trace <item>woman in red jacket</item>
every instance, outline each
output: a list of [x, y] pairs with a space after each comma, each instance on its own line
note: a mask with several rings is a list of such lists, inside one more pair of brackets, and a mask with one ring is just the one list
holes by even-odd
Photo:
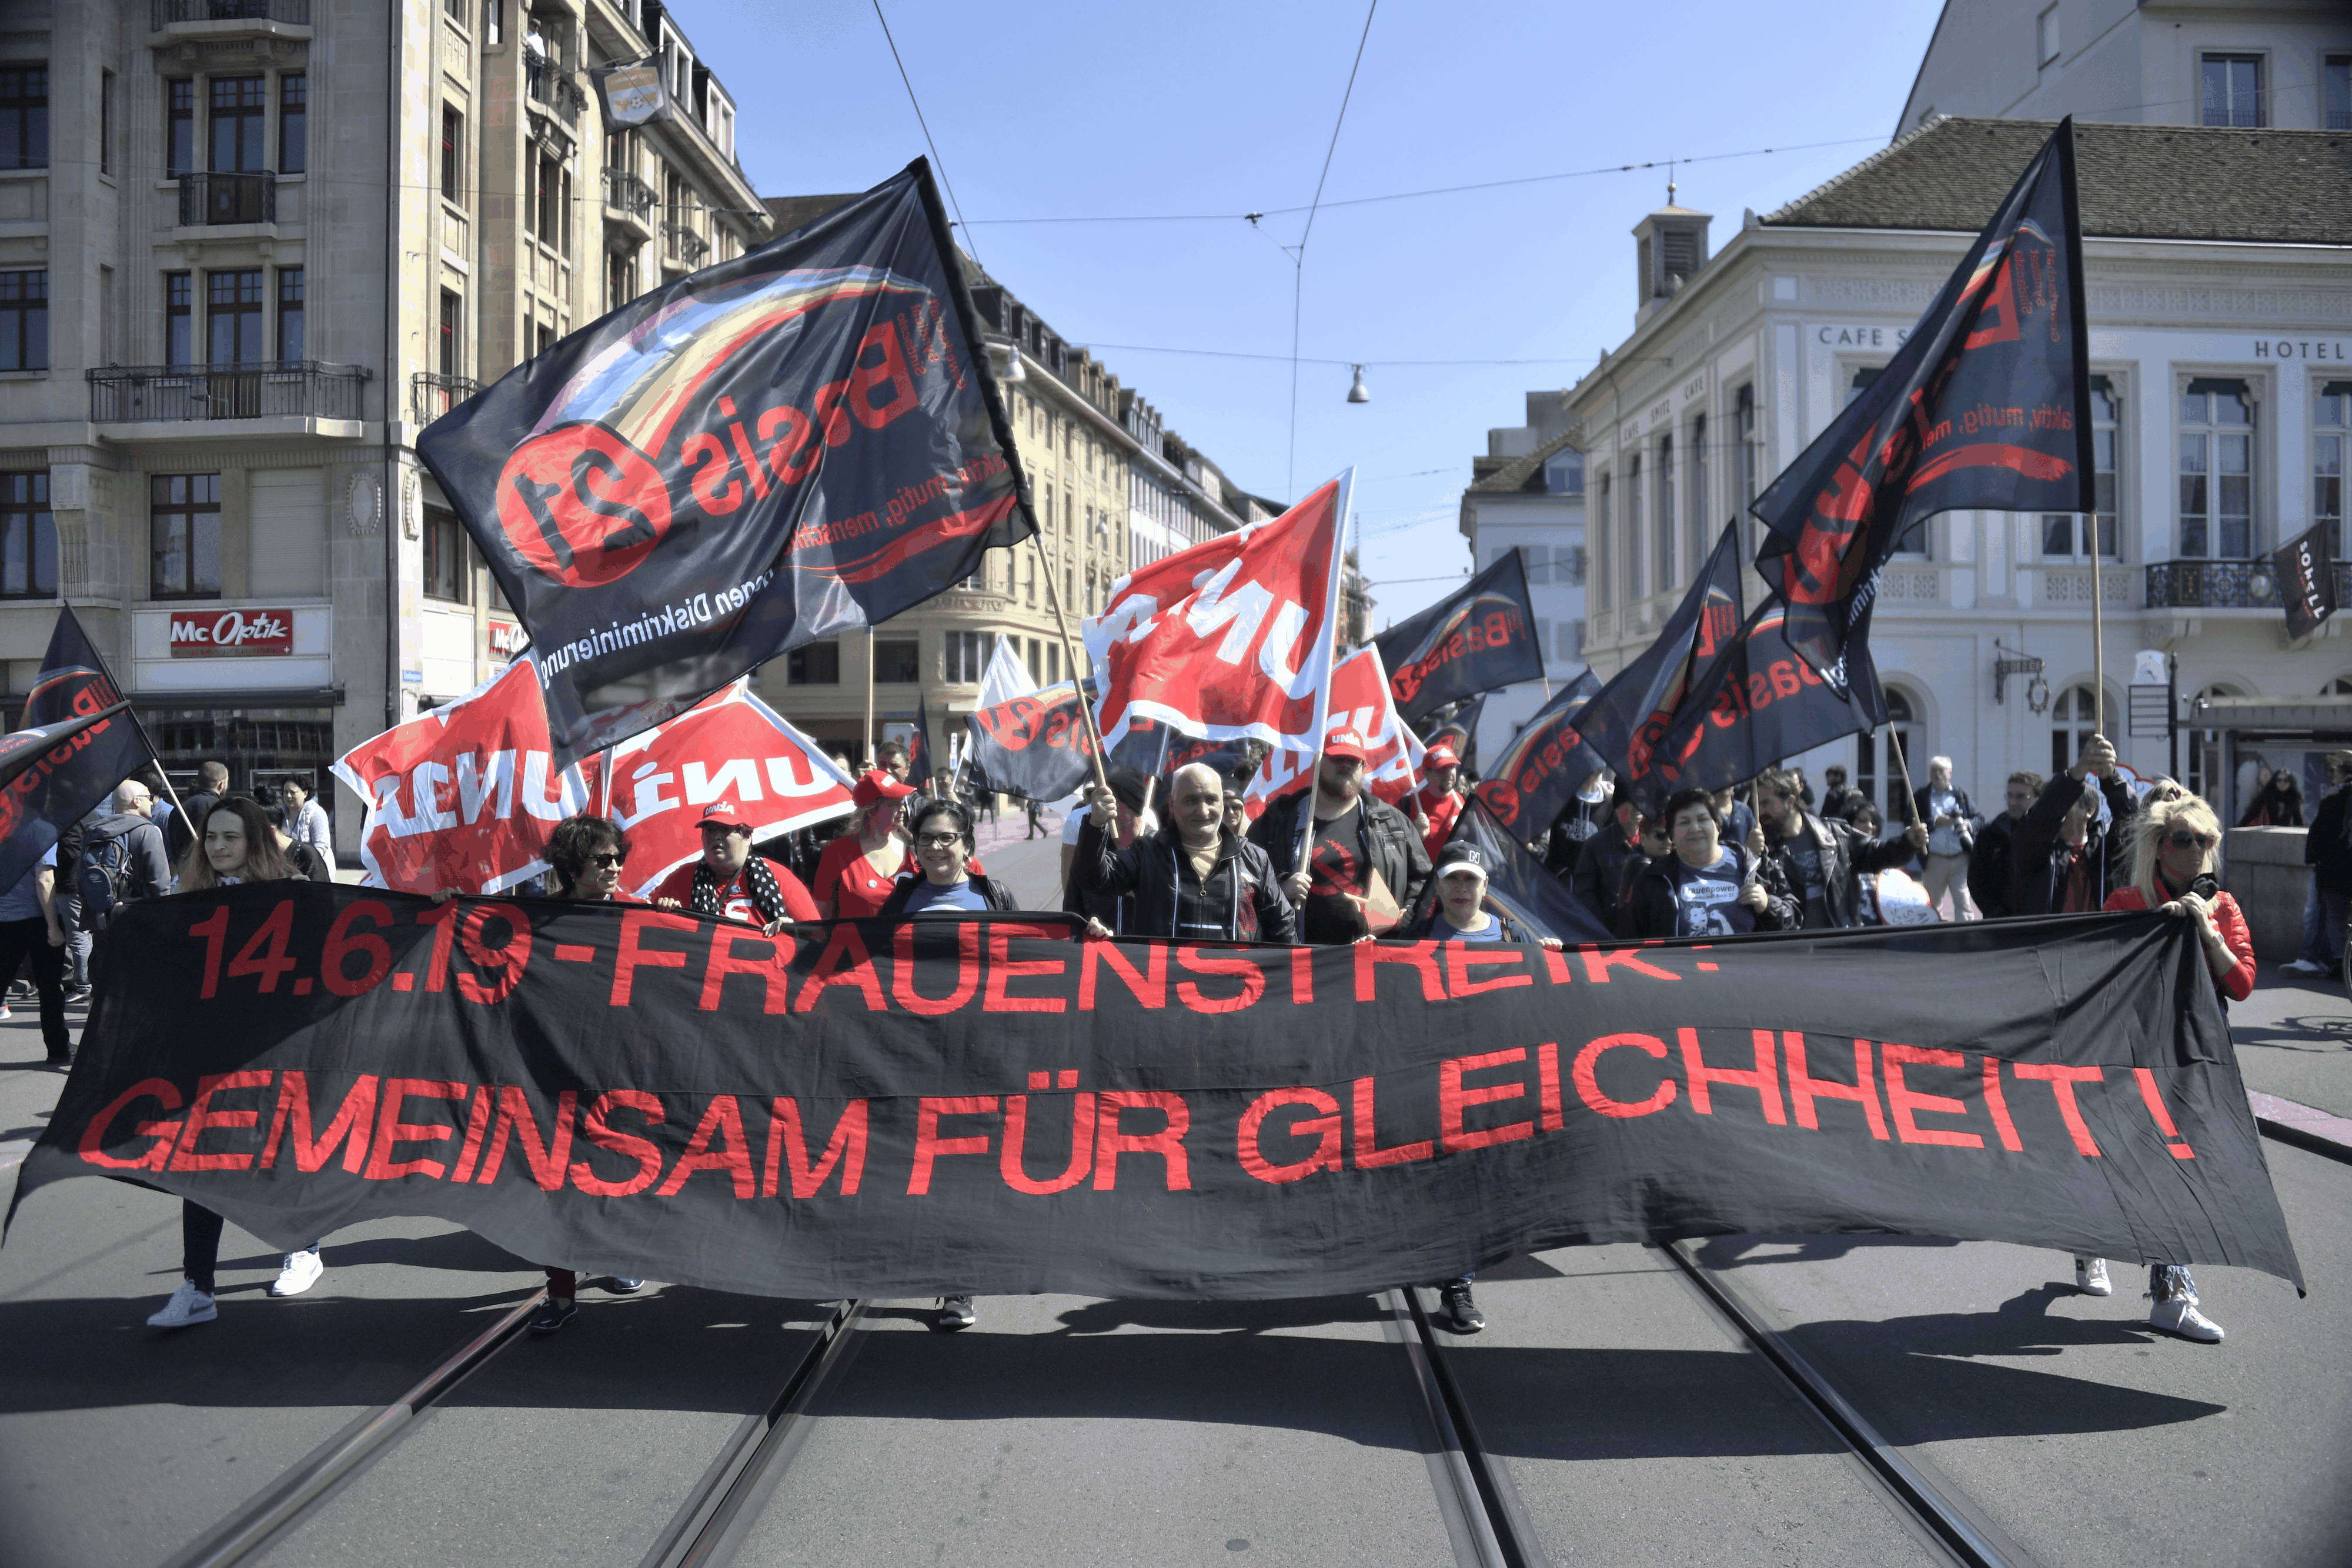
[[[2152, 795], [2133, 839], [2130, 884], [2111, 894], [2104, 907], [2111, 911], [2157, 911], [2195, 920], [2210, 972], [2225, 998], [2242, 1001], [2252, 993], [2256, 969], [2249, 928], [2233, 897], [2214, 885], [2210, 876], [2221, 831], [2216, 815], [2205, 801], [2184, 791], [2165, 800]], [[2200, 1343], [2221, 1343], [2224, 1331], [2200, 1311], [2200, 1297], [2186, 1265], [2155, 1264], [2150, 1267], [2151, 1325]], [[2090, 1295], [2106, 1295], [2112, 1291], [2104, 1260], [2076, 1257], [2077, 1286]]]

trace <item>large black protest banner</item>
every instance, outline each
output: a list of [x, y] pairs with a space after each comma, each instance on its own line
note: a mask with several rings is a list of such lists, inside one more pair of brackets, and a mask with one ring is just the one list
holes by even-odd
[[2285, 611], [2289, 636], [2297, 638], [2308, 636], [2337, 611], [2334, 566], [2328, 536], [2331, 522], [2316, 524], [2273, 552], [2273, 566], [2279, 595]]
[[97, 715], [111, 715], [70, 736], [72, 744], [46, 750], [0, 792], [0, 891], [14, 887], [71, 824], [106, 800], [112, 789], [154, 756], [100, 653], [68, 605], [61, 608], [49, 643], [25, 705], [21, 725], [47, 728]]
[[761, 663], [809, 642], [887, 620], [974, 573], [985, 550], [1031, 535], [1009, 424], [982, 350], [979, 321], [926, 164], [919, 159], [900, 174], [785, 236], [646, 295], [561, 341], [430, 425], [416, 445], [479, 548], [535, 647], [560, 766], [666, 720]]
[[1886, 1232], [1995, 1239], [2120, 1259], [2229, 1263], [2298, 1277], [2215, 990], [2189, 923], [2154, 913], [1572, 950], [1397, 943], [1310, 948], [1070, 941], [1061, 918], [970, 917], [760, 930], [638, 905], [426, 899], [325, 883], [280, 882], [131, 904], [111, 937], [141, 962], [110, 967], [71, 1077], [19, 1180], [18, 1198], [72, 1174], [121, 1175], [195, 1199], [279, 1248], [390, 1214], [442, 1217], [531, 1260], [760, 1294], [815, 1297], [1050, 1291], [1129, 1297], [1286, 1298], [1442, 1278], [1531, 1248], [1735, 1232]]
[[1537, 645], [1523, 557], [1513, 549], [1452, 596], [1374, 637], [1398, 715], [1416, 728], [1433, 712], [1459, 699], [1518, 682], [1541, 680], [1545, 674], [1544, 652]]
[[1958, 509], [2096, 513], [2094, 444], [2072, 119], [2065, 120], [2034, 158], [1886, 367], [1750, 507], [1769, 530], [1757, 552], [1757, 570], [1790, 607], [1784, 637], [1840, 694], [1850, 685], [1840, 660], [1849, 643], [1864, 633], [1881, 569], [1914, 528], [1934, 514]]

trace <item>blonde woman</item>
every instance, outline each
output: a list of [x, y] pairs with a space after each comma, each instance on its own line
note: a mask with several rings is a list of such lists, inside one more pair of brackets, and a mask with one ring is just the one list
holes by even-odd
[[[2108, 911], [2155, 911], [2195, 920], [2210, 974], [2225, 998], [2242, 1001], [2252, 993], [2256, 969], [2249, 928], [2233, 897], [2219, 889], [2211, 876], [2221, 831], [2216, 814], [2205, 801], [2175, 785], [2168, 791], [2152, 791], [2130, 842], [2130, 883], [2116, 891], [2104, 904]], [[2185, 1265], [2150, 1265], [2151, 1325], [2199, 1343], [2221, 1343], [2224, 1331], [2203, 1313], [2192, 1277]], [[2086, 1294], [2105, 1295], [2113, 1291], [2104, 1260], [2076, 1257], [2077, 1284]]]

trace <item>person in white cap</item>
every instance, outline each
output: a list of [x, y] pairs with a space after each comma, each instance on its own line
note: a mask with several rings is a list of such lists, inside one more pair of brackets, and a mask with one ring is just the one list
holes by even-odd
[[[1367, 750], [1363, 736], [1351, 728], [1334, 731], [1323, 747], [1315, 789], [1289, 793], [1268, 807], [1250, 831], [1249, 839], [1265, 852], [1286, 895], [1301, 914], [1301, 940], [1307, 944], [1346, 944], [1390, 931], [1416, 901], [1429, 874], [1430, 862], [1423, 841], [1406, 815], [1364, 789]], [[1300, 862], [1302, 810], [1313, 812], [1306, 860]]]

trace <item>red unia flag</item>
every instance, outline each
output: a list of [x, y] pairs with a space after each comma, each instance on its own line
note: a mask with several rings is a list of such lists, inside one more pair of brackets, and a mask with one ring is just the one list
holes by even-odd
[[532, 659], [527, 655], [463, 697], [378, 736], [341, 758], [332, 771], [368, 804], [361, 848], [366, 884], [415, 893], [490, 894], [515, 885], [546, 871], [543, 851], [557, 822], [585, 809], [589, 794], [579, 768], [554, 768], [547, 716]]
[[1114, 584], [1103, 615], [1084, 622], [1084, 634], [1103, 694], [1097, 712], [1106, 745], [1116, 746], [1139, 716], [1160, 720], [1184, 733], [1211, 740], [1256, 738], [1276, 747], [1313, 749], [1324, 729], [1341, 580], [1343, 527], [1352, 476], [1352, 469], [1320, 486], [1286, 513], [1150, 563]]
[[[1423, 744], [1396, 713], [1387, 675], [1376, 647], [1368, 644], [1338, 663], [1333, 669], [1326, 736], [1349, 728], [1364, 737], [1367, 751], [1366, 785], [1375, 796], [1394, 806], [1421, 787]], [[1269, 753], [1244, 792], [1245, 813], [1254, 821], [1273, 800], [1306, 786], [1318, 760], [1312, 752], [1280, 749]]]
[[667, 723], [624, 741], [591, 760], [600, 808], [628, 835], [626, 890], [644, 897], [671, 871], [702, 853], [698, 823], [712, 813], [751, 826], [756, 840], [846, 815], [852, 811], [852, 779], [835, 765], [818, 743], [797, 730], [738, 680]]

